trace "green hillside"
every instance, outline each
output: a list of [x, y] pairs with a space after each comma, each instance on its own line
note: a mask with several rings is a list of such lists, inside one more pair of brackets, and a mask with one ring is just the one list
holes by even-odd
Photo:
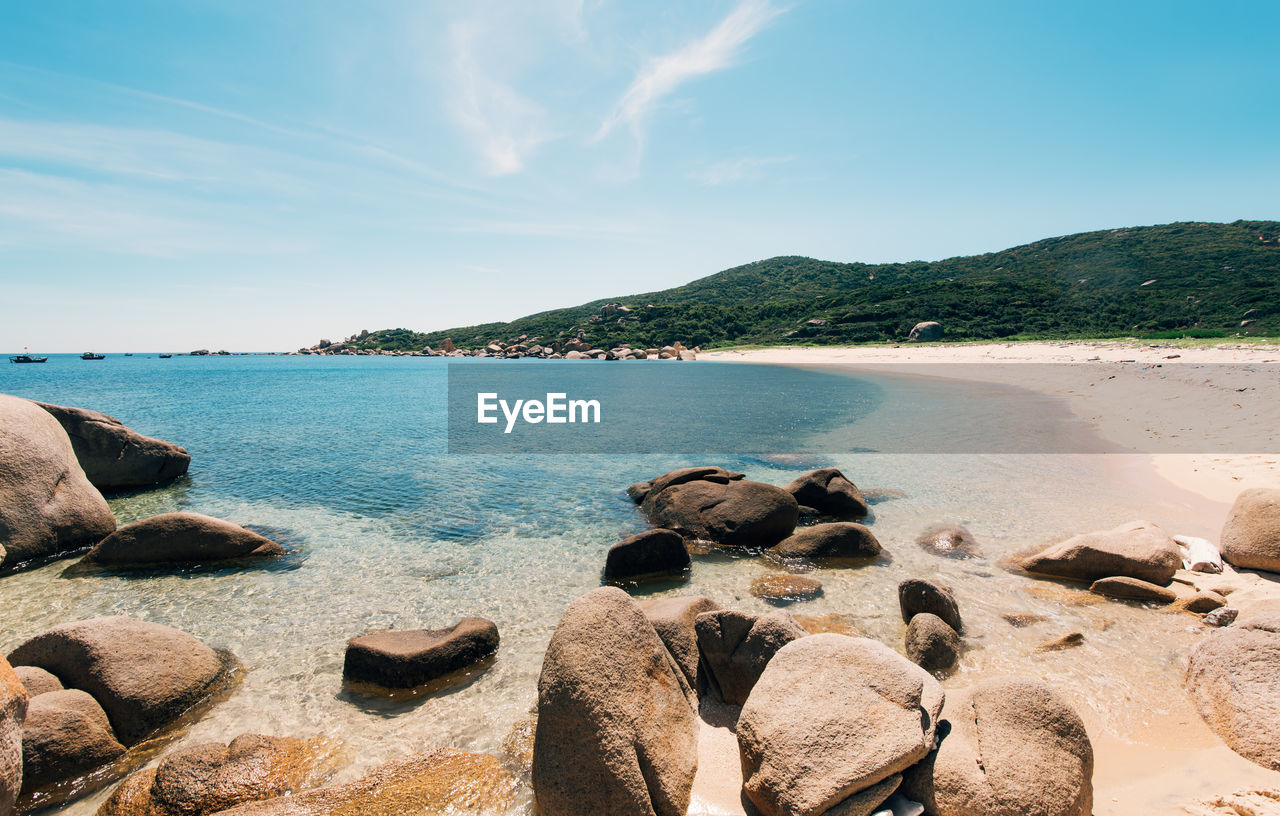
[[886, 264], [839, 263], [803, 257], [777, 257], [732, 268], [672, 289], [606, 299], [513, 320], [423, 333], [401, 329], [375, 331], [355, 345], [408, 351], [437, 345], [447, 337], [462, 349], [526, 334], [546, 342], [577, 335], [580, 330], [594, 346], [656, 346], [678, 340], [690, 346], [791, 342], [839, 344], [905, 339], [913, 324], [930, 319], [944, 323], [947, 341], [1023, 337], [1193, 336], [1280, 335], [1280, 222], [1239, 221], [1231, 223], [1182, 223], [1091, 232], [1047, 239], [993, 253], [935, 261]]

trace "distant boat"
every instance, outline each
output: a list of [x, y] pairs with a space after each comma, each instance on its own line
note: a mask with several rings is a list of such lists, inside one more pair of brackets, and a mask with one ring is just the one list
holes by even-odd
[[129, 356], [133, 356], [133, 354], [131, 353], [126, 353], [123, 355], [127, 357]]
[[172, 358], [173, 354], [161, 354], [157, 356], [161, 359], [168, 359]]
[[87, 351], [80, 355], [80, 359], [85, 360], [101, 360], [105, 359], [105, 355], [101, 354], [96, 354], [92, 352]]
[[26, 354], [22, 354], [20, 355], [9, 356], [9, 361], [12, 363], [46, 363], [48, 358], [45, 356], [33, 356]]

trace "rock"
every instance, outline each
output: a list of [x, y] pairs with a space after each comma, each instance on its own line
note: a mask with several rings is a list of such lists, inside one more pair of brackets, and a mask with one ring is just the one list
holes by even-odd
[[881, 546], [871, 530], [864, 525], [852, 522], [833, 522], [798, 528], [789, 536], [767, 551], [778, 558], [802, 558], [811, 560], [833, 558], [871, 558], [881, 554]]
[[1238, 754], [1264, 767], [1280, 771], [1280, 614], [1271, 613], [1253, 617], [1230, 626], [1212, 631], [1191, 649], [1186, 679], [1189, 694], [1206, 723]]
[[344, 680], [367, 683], [389, 689], [411, 689], [470, 666], [494, 654], [499, 646], [499, 634], [496, 624], [484, 618], [468, 616], [449, 628], [427, 630], [381, 631], [348, 640], [343, 669]]
[[680, 532], [685, 537], [712, 541], [724, 546], [765, 548], [776, 544], [791, 534], [798, 519], [798, 505], [789, 493], [771, 485], [751, 481], [698, 479], [660, 488], [653, 484], [642, 505], [642, 511], [651, 524]]
[[609, 582], [623, 582], [681, 574], [689, 570], [692, 563], [681, 534], [665, 529], [652, 529], [627, 538], [611, 547], [608, 552], [604, 572], [604, 579]]
[[260, 802], [251, 802], [220, 812], [218, 816], [409, 816], [483, 816], [506, 812], [513, 802], [518, 782], [496, 757], [485, 754], [468, 753], [449, 748], [437, 748], [426, 753], [412, 756], [380, 766], [354, 782], [317, 788]]
[[7, 661], [0, 657], [0, 816], [10, 816], [12, 808], [21, 788], [23, 774], [22, 751], [22, 725], [28, 706], [28, 694]]
[[22, 731], [23, 771], [23, 793], [29, 794], [53, 783], [78, 777], [123, 755], [126, 749], [118, 741], [104, 711], [92, 696], [78, 689], [64, 689], [43, 694], [31, 699]]
[[680, 361], [692, 361], [696, 360], [696, 354], [693, 350], [685, 349], [678, 352], [677, 359]]
[[981, 557], [981, 550], [977, 542], [966, 528], [962, 526], [939, 525], [928, 528], [916, 539], [916, 543], [931, 554], [956, 558], [972, 558]]
[[1002, 618], [1012, 626], [1016, 628], [1023, 628], [1047, 621], [1049, 619], [1042, 615], [1034, 613], [1018, 613], [1003, 613]]
[[908, 659], [930, 672], [949, 670], [958, 658], [961, 645], [959, 636], [954, 629], [939, 617], [931, 613], [923, 612], [914, 615], [907, 628], [905, 644]]
[[786, 612], [780, 611], [759, 615], [729, 610], [699, 613], [694, 624], [701, 656], [708, 670], [709, 678], [721, 700], [732, 705], [743, 705], [771, 658], [784, 646], [792, 641], [808, 636], [808, 632]]
[[26, 690], [28, 697], [32, 698], [48, 692], [62, 690], [63, 686], [57, 677], [42, 669], [34, 666], [19, 666], [12, 669]]
[[629, 486], [626, 490], [627, 495], [635, 504], [641, 504], [648, 493], [650, 489], [650, 482], [637, 482]]
[[1206, 613], [1202, 619], [1203, 623], [1210, 626], [1221, 627], [1228, 626], [1235, 622], [1239, 614], [1239, 610], [1231, 607], [1221, 607]]
[[1093, 750], [1082, 720], [1069, 704], [1043, 682], [1024, 678], [998, 678], [949, 694], [943, 714], [951, 726], [936, 751], [905, 773], [901, 794], [924, 805], [925, 812], [937, 816], [1089, 816], [1092, 812]]
[[858, 619], [852, 615], [841, 613], [824, 613], [812, 615], [793, 614], [793, 618], [810, 634], [833, 633], [857, 637], [864, 635], [858, 624]]
[[208, 694], [224, 667], [219, 655], [191, 635], [169, 627], [124, 616], [112, 616], [58, 625], [24, 642], [7, 657], [12, 664], [38, 666], [57, 676], [67, 686], [88, 692], [100, 703], [120, 741], [128, 747], [170, 722]]
[[161, 564], [196, 564], [243, 558], [278, 557], [285, 554], [284, 548], [279, 544], [231, 522], [196, 513], [165, 513], [123, 526], [97, 544], [85, 557], [86, 561], [107, 566], [122, 567]]
[[1280, 572], [1280, 488], [1254, 488], [1241, 492], [1234, 502], [1220, 536], [1221, 556], [1235, 567]]
[[678, 596], [640, 601], [639, 606], [665, 645], [694, 691], [699, 694], [706, 689], [708, 681], [700, 670], [700, 655], [695, 628], [695, 621], [698, 615], [721, 609], [720, 605], [708, 598], [701, 596]]
[[683, 816], [688, 807], [697, 761], [698, 718], [691, 703], [692, 694], [683, 673], [638, 605], [621, 589], [604, 587], [585, 594], [570, 604], [551, 639], [540, 674], [532, 779], [538, 809], [543, 816], [590, 816], [607, 813]]
[[[739, 715], [737, 734], [746, 795], [764, 816], [817, 816], [824, 814], [869, 813], [894, 791], [889, 780], [926, 756], [934, 745], [936, 722], [945, 698], [938, 681], [888, 648], [872, 640], [833, 634], [819, 634], [795, 640], [779, 650], [760, 678]], [[851, 797], [884, 784], [871, 795], [850, 802]]]
[[333, 763], [333, 747], [328, 741], [245, 734], [236, 738], [228, 745], [208, 743], [176, 751], [165, 756], [156, 768], [140, 771], [122, 782], [99, 810], [97, 816], [202, 816], [221, 812], [243, 803], [265, 800], [302, 790], [314, 784]]
[[[744, 474], [728, 471], [717, 466], [703, 466], [677, 469], [645, 482], [637, 483], [628, 488], [628, 492], [638, 504], [651, 492], [656, 495], [667, 488], [693, 481], [703, 480], [721, 482], [740, 480], [744, 478]], [[633, 491], [638, 491], [643, 490], [643, 494], [637, 499]]]
[[911, 578], [900, 582], [898, 589], [899, 603], [903, 621], [909, 623], [916, 614], [924, 612], [933, 614], [940, 618], [957, 632], [962, 630], [962, 620], [956, 602], [949, 588], [935, 582], [917, 578]]
[[67, 434], [55, 419], [33, 402], [0, 394], [0, 462], [5, 463], [0, 478], [0, 565], [7, 568], [25, 562], [90, 546], [115, 530], [115, 518], [101, 494], [90, 484], [76, 458]]
[[1146, 521], [1134, 521], [1109, 530], [1083, 534], [1054, 545], [1022, 560], [1021, 566], [1029, 572], [1058, 577], [1090, 582], [1113, 576], [1126, 576], [1165, 586], [1169, 584], [1182, 563], [1181, 553], [1176, 543], [1159, 527]]
[[1183, 567], [1189, 571], [1213, 574], [1218, 574], [1222, 572], [1223, 567], [1221, 554], [1216, 546], [1208, 540], [1203, 538], [1180, 535], [1176, 535], [1172, 538], [1185, 549], [1185, 556], [1183, 560]]
[[1177, 599], [1176, 593], [1168, 588], [1127, 576], [1113, 576], [1096, 581], [1090, 586], [1090, 591], [1113, 599], [1169, 604]]
[[1197, 592], [1191, 596], [1178, 601], [1177, 605], [1180, 609], [1197, 614], [1204, 614], [1223, 607], [1227, 604], [1227, 599], [1213, 591], [1204, 590]]
[[752, 595], [763, 600], [776, 603], [810, 599], [822, 594], [822, 584], [818, 580], [799, 575], [784, 573], [774, 573], [757, 579], [749, 586]]
[[1038, 653], [1054, 651], [1059, 651], [1081, 645], [1085, 639], [1081, 632], [1072, 632], [1060, 637], [1042, 642], [1034, 649]]
[[190, 456], [184, 448], [169, 442], [139, 434], [112, 417], [92, 410], [41, 403], [36, 403], [55, 418], [67, 432], [76, 456], [89, 481], [100, 490], [110, 490], [141, 487], [167, 483], [186, 474], [190, 463]]
[[938, 341], [942, 339], [943, 335], [943, 328], [941, 324], [935, 321], [928, 321], [915, 324], [908, 336], [909, 341], [927, 342]]
[[869, 511], [867, 503], [859, 489], [836, 468], [820, 468], [793, 480], [785, 489], [795, 497], [798, 504], [813, 508], [825, 515], [848, 518], [860, 518], [866, 516]]

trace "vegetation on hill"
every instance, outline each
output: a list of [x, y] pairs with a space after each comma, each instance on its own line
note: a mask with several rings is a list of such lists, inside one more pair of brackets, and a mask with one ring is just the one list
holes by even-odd
[[549, 342], [582, 334], [596, 347], [650, 347], [677, 341], [693, 346], [793, 343], [834, 344], [904, 340], [915, 323], [934, 319], [944, 324], [946, 340], [1013, 338], [1146, 337], [1280, 335], [1280, 222], [1237, 221], [1229, 224], [1195, 222], [1107, 230], [1052, 238], [998, 252], [936, 261], [884, 264], [838, 263], [803, 257], [777, 257], [729, 269], [672, 289], [598, 301], [500, 322], [423, 333], [402, 329], [374, 331], [355, 346], [409, 351], [438, 346], [447, 336], [461, 349], [525, 335]]

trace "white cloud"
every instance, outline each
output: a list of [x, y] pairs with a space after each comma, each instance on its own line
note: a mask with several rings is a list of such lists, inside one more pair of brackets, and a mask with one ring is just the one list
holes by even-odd
[[795, 156], [757, 156], [722, 160], [690, 174], [693, 179], [707, 185], [715, 186], [754, 179], [758, 177], [762, 168], [769, 166], [787, 163], [795, 160]]
[[621, 126], [629, 128], [639, 144], [643, 142], [643, 129], [648, 116], [657, 104], [689, 79], [727, 68], [733, 64], [741, 48], [783, 11], [765, 0], [744, 0], [706, 35], [669, 54], [653, 59], [640, 71], [597, 131], [594, 140], [604, 139]]

